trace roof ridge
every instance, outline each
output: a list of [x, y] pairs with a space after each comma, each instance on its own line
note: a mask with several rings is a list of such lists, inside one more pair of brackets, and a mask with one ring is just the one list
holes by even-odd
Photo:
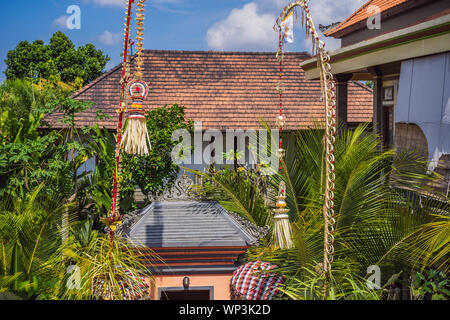
[[[144, 54], [145, 52], [166, 53], [191, 53], [214, 54], [235, 54], [256, 55], [260, 54], [261, 55], [273, 54], [277, 51], [229, 51], [207, 50], [176, 50], [154, 49], [144, 49]], [[300, 51], [298, 52], [285, 52], [285, 54], [305, 55], [310, 56], [312, 55], [306, 51]]]

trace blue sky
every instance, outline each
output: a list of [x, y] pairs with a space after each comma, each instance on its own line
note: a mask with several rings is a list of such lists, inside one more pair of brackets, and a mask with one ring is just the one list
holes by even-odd
[[[144, 46], [147, 49], [253, 51], [276, 51], [276, 34], [271, 30], [275, 19], [288, 0], [147, 0], [146, 7], [145, 35]], [[77, 46], [92, 43], [111, 57], [107, 70], [120, 62], [125, 0], [23, 0], [21, 1], [1, 1], [0, 16], [0, 81], [4, 81], [5, 59], [8, 50], [13, 49], [21, 40], [43, 40], [47, 43], [52, 34], [58, 30], [64, 31]], [[330, 24], [344, 19], [363, 4], [366, 0], [310, 0], [310, 7], [316, 24]], [[71, 5], [78, 5], [81, 10], [81, 30], [69, 30], [65, 27], [64, 16], [68, 16], [66, 10]], [[291, 51], [310, 50], [301, 31], [294, 44], [286, 48]], [[328, 40], [330, 47], [338, 47], [336, 41]]]

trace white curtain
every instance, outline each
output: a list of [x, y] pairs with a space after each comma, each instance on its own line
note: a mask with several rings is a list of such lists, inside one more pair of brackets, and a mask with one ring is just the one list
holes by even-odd
[[419, 126], [425, 134], [428, 143], [429, 165], [429, 170], [434, 170], [436, 167], [440, 158], [444, 154], [450, 154], [450, 52], [446, 53], [402, 61], [397, 103], [395, 115], [395, 123], [413, 123]]

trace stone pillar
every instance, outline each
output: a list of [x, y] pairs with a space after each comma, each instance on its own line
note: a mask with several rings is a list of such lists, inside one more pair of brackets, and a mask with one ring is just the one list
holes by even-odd
[[346, 125], [348, 122], [348, 81], [352, 78], [352, 74], [338, 74], [334, 77], [336, 77], [336, 109], [338, 121], [340, 121]]
[[[367, 69], [373, 76], [373, 84], [374, 82], [373, 91], [374, 95], [373, 100], [373, 131], [378, 134], [382, 135], [384, 131], [383, 128], [383, 108], [382, 101], [383, 87], [382, 74], [380, 70], [376, 67], [372, 67]], [[384, 139], [381, 140], [384, 141]]]

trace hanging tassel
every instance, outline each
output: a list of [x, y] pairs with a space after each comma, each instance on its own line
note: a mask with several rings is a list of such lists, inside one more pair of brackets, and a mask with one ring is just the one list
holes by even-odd
[[144, 5], [145, 0], [140, 0], [137, 4], [138, 7], [136, 15], [137, 33], [136, 41], [137, 40], [136, 68], [135, 79], [130, 82], [127, 87], [128, 95], [133, 101], [129, 111], [128, 122], [123, 137], [121, 146], [125, 149], [125, 152], [142, 156], [148, 155], [151, 147], [147, 129], [146, 120], [143, 109], [143, 102], [148, 94], [148, 87], [145, 81], [142, 80], [143, 76], [143, 36], [144, 24], [143, 22], [145, 18], [144, 13], [145, 12]]
[[145, 116], [141, 114], [130, 114], [128, 117], [128, 123], [123, 136], [122, 145], [124, 148], [125, 152], [142, 156], [149, 155], [149, 149], [147, 143], [148, 141], [151, 151], [151, 146], [149, 142], [146, 120]]
[[143, 156], [148, 155], [151, 148], [147, 127], [146, 120], [143, 109], [143, 102], [148, 93], [148, 85], [142, 80], [134, 80], [129, 83], [127, 88], [128, 94], [133, 101], [132, 105], [128, 111], [129, 115], [127, 119], [127, 124], [122, 140], [121, 145], [127, 153]]
[[273, 240], [275, 247], [279, 247], [281, 249], [287, 249], [292, 248], [293, 244], [292, 239], [289, 218], [288, 214], [289, 210], [287, 207], [285, 191], [285, 184], [283, 180], [279, 187], [279, 193], [277, 197], [276, 207], [273, 211], [274, 215], [273, 217], [274, 221], [273, 230]]

